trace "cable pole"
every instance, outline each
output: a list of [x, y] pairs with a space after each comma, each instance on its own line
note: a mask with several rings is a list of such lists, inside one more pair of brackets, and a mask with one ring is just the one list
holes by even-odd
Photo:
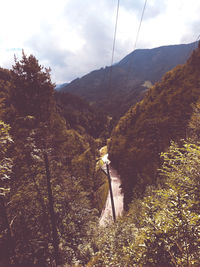
[[110, 164], [106, 163], [107, 173], [109, 183], [109, 187], [111, 200], [112, 211], [113, 217], [113, 221], [116, 222], [116, 216], [114, 202], [112, 189], [111, 180], [109, 169], [109, 165]]

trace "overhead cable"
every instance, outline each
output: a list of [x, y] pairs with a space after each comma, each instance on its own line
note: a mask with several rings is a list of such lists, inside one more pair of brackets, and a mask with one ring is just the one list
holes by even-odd
[[144, 15], [147, 3], [147, 0], [145, 0], [144, 7], [143, 5], [142, 15], [141, 16], [139, 25], [137, 33], [135, 42], [133, 52], [136, 48], [138, 40], [141, 27]]
[[[145, 0], [144, 5], [143, 7], [141, 16], [139, 24], [138, 29], [136, 36], [134, 47], [133, 52], [136, 49], [138, 40], [139, 39], [139, 35], [141, 28], [141, 27], [143, 20], [145, 11], [147, 4], [147, 0]], [[130, 72], [132, 66], [132, 62], [131, 59], [128, 67], [127, 75], [125, 79], [126, 80], [125, 83], [125, 87], [128, 88], [128, 83]]]
[[112, 68], [114, 60], [115, 45], [116, 41], [117, 29], [118, 22], [119, 12], [120, 0], [118, 0], [117, 3], [117, 10], [116, 14], [115, 27], [114, 31], [113, 44], [112, 50], [111, 63], [109, 76], [108, 89], [112, 88], [111, 87], [112, 75]]
[[112, 55], [111, 60], [111, 67], [113, 64], [114, 58], [115, 46], [116, 40], [117, 28], [118, 22], [119, 10], [120, 0], [118, 0], [117, 5], [117, 11], [116, 16], [115, 27], [113, 41]]

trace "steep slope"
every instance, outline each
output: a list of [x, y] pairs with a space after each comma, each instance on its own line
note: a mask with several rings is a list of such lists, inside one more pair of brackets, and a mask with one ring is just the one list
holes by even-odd
[[100, 70], [96, 70], [84, 76], [73, 81], [61, 89], [62, 91], [69, 92], [80, 96], [95, 105], [104, 109], [109, 114], [118, 118], [128, 110], [128, 108], [137, 102], [142, 99], [147, 88], [160, 79], [162, 75], [174, 67], [179, 64], [184, 64], [196, 45], [196, 43], [190, 43], [192, 44], [187, 44], [167, 46], [151, 49], [142, 49], [136, 50], [128, 55], [118, 63], [112, 67], [112, 81], [110, 87], [110, 67], [102, 68]]
[[109, 129], [109, 121], [106, 115], [101, 110], [101, 112], [93, 107], [92, 107], [84, 100], [77, 96], [73, 95], [70, 93], [59, 92], [55, 92], [54, 96], [57, 104], [57, 108], [60, 114], [65, 118], [67, 126], [77, 131], [81, 134], [88, 134], [94, 138], [103, 137], [108, 135]]
[[200, 95], [200, 45], [199, 48], [194, 52], [185, 65], [178, 66], [164, 75], [161, 82], [156, 84], [147, 94], [144, 99], [129, 110], [120, 120], [118, 124], [112, 133], [111, 140], [109, 147], [109, 154], [112, 162], [122, 177], [123, 188], [125, 193], [125, 202], [126, 206], [131, 201], [133, 189], [137, 189], [137, 192], [143, 192], [147, 184], [156, 183], [156, 171], [160, 164], [160, 152], [168, 148], [171, 140], [179, 140], [186, 136], [186, 128], [191, 115], [192, 109], [191, 104], [196, 102]]
[[10, 80], [10, 75], [9, 70], [5, 69], [4, 69], [0, 67], [0, 80], [6, 81]]

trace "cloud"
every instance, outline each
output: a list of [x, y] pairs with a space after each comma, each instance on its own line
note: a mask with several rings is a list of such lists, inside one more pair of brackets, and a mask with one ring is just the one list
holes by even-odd
[[[159, 15], [163, 13], [165, 11], [167, 3], [167, 0], [149, 0], [151, 1], [147, 1], [146, 6], [144, 20], [152, 18], [154, 18]], [[142, 12], [143, 9], [145, 4], [145, 0], [138, 0], [134, 1], [130, 0], [125, 0], [121, 2], [120, 7], [125, 9], [127, 11], [136, 13], [138, 19], [140, 19]]]
[[[72, 52], [67, 49], [62, 48], [59, 43], [56, 39], [56, 36], [52, 35], [50, 31], [45, 33], [44, 29], [40, 34], [32, 36], [33, 37], [26, 41], [25, 45], [31, 50], [30, 52], [40, 59], [40, 63], [44, 66], [46, 67], [50, 67], [52, 70], [52, 80], [54, 81], [58, 80], [58, 81], [62, 82], [67, 79], [70, 79], [70, 62], [74, 57], [75, 56]], [[67, 71], [69, 74], [69, 78], [66, 73]]]
[[191, 40], [195, 41], [199, 41], [200, 39], [200, 24], [198, 20], [195, 20], [194, 22], [189, 25], [188, 26], [187, 30], [183, 36], [182, 35], [181, 42], [187, 43], [191, 42]]
[[[13, 57], [14, 53], [20, 57], [22, 47], [27, 54], [33, 53], [39, 60], [40, 64], [52, 68], [52, 79], [58, 83], [67, 82], [83, 75], [95, 69], [110, 65], [113, 42], [113, 38], [116, 15], [117, 0], [103, 0], [99, 1], [89, 0], [61, 0], [57, 1], [53, 0], [29, 0], [8, 0], [2, 2], [0, 12], [0, 23], [5, 26], [0, 28], [0, 63], [3, 67], [7, 67], [13, 63]], [[200, 5], [199, 1], [193, 0], [188, 1], [184, 0], [148, 0], [140, 33], [138, 42], [136, 48], [149, 48], [163, 45], [194, 41], [200, 32], [199, 25], [199, 21]], [[118, 61], [132, 51], [135, 41], [141, 15], [145, 0], [122, 0], [120, 5], [114, 62]]]
[[[56, 29], [60, 28], [65, 29], [67, 34], [64, 36], [64, 31], [58, 32], [48, 25], [43, 24], [40, 28], [40, 32], [32, 36], [25, 44], [42, 60], [43, 64], [46, 63], [52, 68], [53, 78], [57, 75], [56, 80], [60, 82], [69, 81], [83, 75], [88, 72], [106, 65], [110, 65], [113, 36], [116, 5], [108, 4], [108, 1], [102, 1], [97, 4], [88, 0], [82, 1], [75, 0], [77, 1], [71, 1], [65, 8], [62, 13], [62, 18], [58, 27], [58, 23]], [[122, 50], [119, 44], [115, 54]], [[73, 28], [69, 29], [72, 24]]]
[[7, 51], [5, 52], [13, 52], [18, 51], [16, 52], [21, 51], [22, 51], [22, 48], [10, 48], [5, 50]]

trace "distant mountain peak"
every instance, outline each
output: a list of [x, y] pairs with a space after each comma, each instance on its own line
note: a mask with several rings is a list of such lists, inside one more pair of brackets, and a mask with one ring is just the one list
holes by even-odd
[[74, 80], [70, 83], [61, 87], [61, 91], [69, 92], [79, 96], [85, 99], [98, 107], [103, 107], [106, 112], [110, 115], [118, 118], [134, 104], [141, 99], [144, 95], [145, 88], [149, 88], [151, 83], [151, 85], [160, 80], [163, 75], [177, 65], [185, 63], [193, 50], [197, 47], [197, 42], [186, 44], [163, 46], [150, 49], [137, 49], [129, 54], [116, 64], [112, 66], [111, 84], [109, 81], [110, 77], [110, 67], [107, 67], [92, 71], [81, 78]]

